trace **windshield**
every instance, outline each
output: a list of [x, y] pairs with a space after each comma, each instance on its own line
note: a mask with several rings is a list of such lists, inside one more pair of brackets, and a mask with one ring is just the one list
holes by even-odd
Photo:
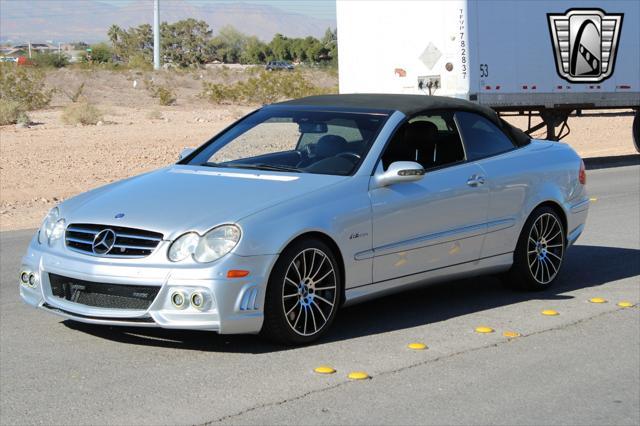
[[187, 164], [214, 167], [221, 167], [339, 175], [348, 175], [354, 172], [368, 151], [376, 135], [388, 117], [388, 114], [290, 110], [277, 108], [265, 108], [243, 119], [204, 146]]

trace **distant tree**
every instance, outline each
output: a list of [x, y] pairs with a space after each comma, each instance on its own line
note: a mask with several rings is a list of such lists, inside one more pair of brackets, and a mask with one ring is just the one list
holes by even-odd
[[165, 58], [177, 65], [184, 67], [195, 64], [200, 64], [208, 62], [212, 56], [208, 44], [211, 38], [212, 33], [206, 21], [191, 19], [182, 20], [172, 24], [162, 23], [161, 28], [162, 51]]
[[113, 24], [114, 25], [111, 25], [107, 33], [109, 39], [113, 45], [119, 44], [118, 43], [122, 37], [122, 33], [123, 33], [122, 29], [117, 25]]
[[327, 28], [321, 42], [323, 46], [326, 51], [327, 58], [332, 61], [336, 62], [338, 58], [337, 35], [337, 29], [332, 30], [331, 28]]
[[[252, 38], [230, 26], [226, 26], [221, 28], [218, 35], [214, 37], [210, 44], [214, 53], [215, 58], [221, 61], [229, 63], [236, 63], [242, 61], [242, 55]], [[252, 41], [255, 49], [255, 43], [257, 39]]]
[[[270, 60], [293, 60], [301, 62], [324, 62], [334, 60], [337, 56], [337, 31], [328, 28], [321, 40], [310, 36], [303, 38], [290, 38], [278, 33], [268, 44], [261, 41], [256, 37], [244, 34], [229, 25], [221, 28], [215, 38], [210, 27], [204, 20], [186, 19], [170, 24], [165, 22], [161, 24], [162, 55], [168, 61], [183, 67], [219, 60], [228, 63], [260, 64]], [[151, 61], [153, 49], [153, 33], [149, 23], [125, 29], [113, 24], [107, 33], [112, 46], [112, 54], [130, 63], [147, 64]]]
[[292, 58], [290, 50], [291, 46], [290, 47], [291, 42], [288, 38], [279, 33], [276, 33], [273, 38], [269, 45], [272, 52], [273, 56], [276, 60], [291, 60]]
[[119, 26], [114, 24], [109, 29], [107, 33], [108, 36], [113, 48], [113, 52], [117, 57], [122, 57], [125, 52], [122, 51], [123, 47], [124, 47], [122, 41], [124, 37], [124, 32]]
[[254, 36], [250, 36], [252, 37], [248, 37], [243, 51], [240, 56], [240, 62], [244, 64], [261, 64], [266, 62], [271, 55], [271, 51], [268, 45], [260, 40]]
[[116, 25], [112, 25], [109, 29], [107, 34], [111, 42], [112, 49], [109, 54], [114, 55], [123, 60], [130, 61], [134, 58], [137, 60], [141, 59], [145, 61], [150, 61], [152, 56], [153, 48], [153, 34], [152, 27], [148, 24], [144, 24], [137, 27], [133, 27], [125, 30]]

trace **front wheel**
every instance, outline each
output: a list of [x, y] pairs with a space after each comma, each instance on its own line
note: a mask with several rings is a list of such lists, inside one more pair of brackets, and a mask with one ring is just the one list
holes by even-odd
[[550, 287], [557, 277], [563, 262], [566, 246], [565, 230], [561, 219], [554, 209], [544, 206], [535, 210], [527, 220], [519, 238], [514, 255], [514, 262], [508, 277], [511, 283], [518, 287], [530, 290], [544, 290]]
[[265, 301], [265, 315], [262, 333], [266, 338], [287, 344], [302, 344], [309, 343], [321, 337], [327, 330], [335, 319], [342, 287], [341, 277], [335, 256], [331, 249], [320, 240], [309, 239], [296, 242], [283, 251], [275, 265], [269, 279]]

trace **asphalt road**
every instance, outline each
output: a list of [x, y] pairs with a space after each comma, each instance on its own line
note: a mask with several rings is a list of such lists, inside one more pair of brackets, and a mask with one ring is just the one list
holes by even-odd
[[[588, 171], [588, 184], [593, 200], [586, 232], [568, 254], [561, 277], [552, 290], [535, 294], [512, 291], [492, 277], [481, 277], [415, 290], [342, 310], [330, 336], [319, 344], [295, 350], [274, 346], [251, 336], [222, 336], [210, 333], [98, 327], [73, 323], [23, 305], [18, 299], [17, 276], [19, 260], [33, 231], [0, 233], [0, 424], [200, 424], [204, 423], [379, 424], [640, 424], [640, 308], [618, 308], [617, 301], [640, 302], [640, 166]], [[322, 377], [311, 370], [322, 363], [336, 367], [338, 373]], [[372, 375], [370, 380], [348, 381], [347, 372], [361, 369]], [[428, 344], [426, 351], [410, 351], [405, 345], [416, 341]], [[495, 334], [477, 334], [473, 329], [481, 324], [495, 328]], [[510, 340], [501, 336], [504, 330], [515, 330], [523, 336]], [[542, 309], [557, 309], [559, 316], [541, 316]], [[607, 304], [588, 303], [590, 297], [605, 297]]]

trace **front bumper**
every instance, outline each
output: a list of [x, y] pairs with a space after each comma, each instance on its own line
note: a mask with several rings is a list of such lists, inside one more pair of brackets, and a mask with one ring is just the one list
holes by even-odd
[[[40, 308], [69, 319], [92, 324], [210, 330], [225, 334], [258, 333], [262, 326], [265, 289], [268, 277], [277, 255], [254, 256], [239, 256], [231, 253], [210, 264], [172, 264], [159, 255], [165, 247], [158, 247], [154, 253], [143, 261], [139, 259], [109, 259], [76, 253], [66, 249], [63, 244], [50, 248], [46, 244], [40, 245], [34, 237], [23, 260], [21, 272], [25, 271], [36, 275], [36, 285], [30, 285], [20, 282], [20, 294], [23, 301], [29, 305]], [[55, 296], [52, 291], [50, 273], [73, 279], [101, 283], [160, 287], [157, 295], [146, 309], [119, 309], [91, 306]], [[188, 303], [180, 309], [172, 305], [170, 297], [176, 291], [182, 291], [187, 297], [197, 290], [206, 296], [206, 303], [201, 310]], [[250, 270], [249, 275], [243, 278], [227, 278], [227, 270]]]

